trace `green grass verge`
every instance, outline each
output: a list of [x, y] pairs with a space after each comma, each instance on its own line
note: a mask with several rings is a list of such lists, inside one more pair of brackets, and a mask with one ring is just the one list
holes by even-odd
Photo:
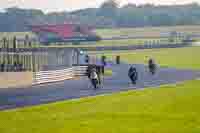
[[130, 63], [139, 63], [146, 64], [149, 58], [149, 57], [153, 57], [159, 65], [164, 66], [181, 68], [192, 69], [200, 69], [200, 59], [199, 61], [200, 53], [200, 47], [187, 47], [185, 48], [166, 49], [156, 49], [146, 50], [128, 51], [121, 51], [115, 52], [111, 51], [100, 53], [99, 52], [98, 56], [105, 55], [109, 58], [111, 58], [114, 60], [117, 55], [119, 55], [121, 56], [121, 60], [123, 60]]
[[181, 33], [194, 34], [199, 34], [200, 30], [200, 27], [197, 25], [185, 25], [183, 26], [170, 26], [152, 27], [134, 28], [124, 28], [106, 29], [97, 29], [96, 32], [99, 35], [103, 37], [123, 36], [129, 35], [136, 36], [140, 36], [147, 37], [151, 36], [156, 37], [160, 36], [162, 34], [166, 34], [171, 32], [172, 31], [176, 31]]
[[[176, 31], [182, 33], [186, 33], [191, 34], [189, 33], [198, 34], [200, 33], [200, 29], [199, 25], [184, 25], [182, 26], [169, 26], [155, 27], [131, 28], [121, 28], [103, 29], [96, 29], [96, 33], [101, 36], [104, 37], [122, 36], [132, 35], [137, 36], [143, 36], [147, 37], [151, 36], [155, 36], [156, 37], [161, 35], [159, 34], [164, 34], [168, 33], [172, 31]], [[26, 36], [24, 35], [29, 35], [29, 37], [35, 37], [35, 35], [31, 32], [0, 32], [0, 38], [6, 37], [10, 38], [14, 38], [12, 37], [15, 36], [22, 38]]]
[[[135, 36], [152, 37], [151, 39], [134, 39], [116, 40], [108, 41], [90, 42], [84, 43], [82, 41], [80, 45], [73, 45], [70, 43], [62, 44], [64, 45], [51, 44], [50, 47], [88, 47], [107, 46], [120, 46], [135, 45], [152, 44], [167, 44], [172, 43], [166, 38], [156, 38], [162, 33], [166, 33], [170, 32], [169, 29], [169, 27], [146, 27], [144, 28], [128, 28], [108, 29], [98, 29], [96, 30], [97, 34], [101, 36], [103, 38], [107, 38], [117, 36], [122, 36], [126, 37], [127, 35], [131, 36]], [[27, 35], [31, 38], [37, 36], [30, 32], [0, 32], [0, 38], [1, 40], [4, 36], [5, 37], [12, 39], [15, 35], [18, 38], [23, 38]], [[194, 26], [186, 26], [182, 27], [170, 27], [170, 28], [172, 31], [176, 29], [181, 31], [185, 28], [189, 31], [194, 31]], [[181, 43], [181, 39], [177, 41]], [[39, 44], [34, 44], [38, 47]], [[196, 27], [195, 30], [199, 28], [197, 27]]]
[[[171, 45], [175, 44], [175, 42], [173, 43], [168, 41], [170, 40], [166, 39], [162, 39], [164, 38], [157, 39], [151, 38], [153, 39], [131, 39], [115, 40], [104, 40], [97, 42], [92, 42], [82, 43], [77, 45], [73, 45], [69, 43], [69, 44], [58, 45], [52, 44], [46, 47], [76, 47], [74, 48], [81, 47], [99, 47], [104, 46], [102, 47], [111, 46], [123, 46], [136, 45], [153, 44], [173, 44]], [[179, 42], [181, 41], [180, 39]]]
[[200, 93], [199, 87], [200, 85], [200, 81], [190, 81], [183, 84], [163, 86], [158, 89], [149, 89], [137, 91], [124, 92], [107, 96], [100, 96], [62, 102], [46, 105], [8, 111], [0, 112], [0, 132], [3, 133], [56, 133], [95, 133], [160, 133], [200, 133], [200, 105], [199, 101]]
[[113, 72], [112, 69], [105, 69], [104, 74], [106, 76], [112, 76]]

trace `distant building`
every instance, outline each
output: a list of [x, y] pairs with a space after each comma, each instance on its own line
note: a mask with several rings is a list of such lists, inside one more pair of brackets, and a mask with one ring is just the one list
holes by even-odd
[[32, 32], [36, 34], [37, 35], [40, 42], [46, 44], [52, 43], [67, 42], [77, 43], [91, 41], [97, 41], [101, 40], [101, 37], [95, 34], [95, 32], [93, 32], [93, 28], [90, 27], [85, 25], [73, 24], [62, 24], [58, 25], [34, 25], [30, 26]]

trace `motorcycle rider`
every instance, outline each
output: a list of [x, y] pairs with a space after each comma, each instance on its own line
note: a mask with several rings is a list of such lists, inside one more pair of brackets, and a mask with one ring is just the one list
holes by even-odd
[[150, 58], [148, 62], [149, 71], [153, 74], [155, 74], [156, 69], [156, 65], [154, 60], [151, 58]]
[[90, 77], [92, 84], [93, 85], [95, 89], [99, 86], [97, 86], [98, 84], [98, 76], [97, 72], [95, 68], [94, 68], [91, 70]]
[[128, 72], [128, 75], [132, 82], [132, 84], [136, 84], [136, 82], [138, 78], [138, 73], [135, 67], [131, 66]]

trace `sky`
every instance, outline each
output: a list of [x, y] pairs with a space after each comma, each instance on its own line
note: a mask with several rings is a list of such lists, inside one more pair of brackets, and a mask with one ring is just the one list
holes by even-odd
[[[2, 10], [9, 7], [13, 7], [28, 8], [40, 9], [44, 11], [45, 12], [52, 12], [57, 11], [55, 12], [64, 11], [69, 11], [86, 8], [98, 7], [102, 4], [101, 3], [105, 1], [106, 0], [0, 0], [0, 10]], [[136, 5], [148, 3], [159, 5], [164, 5], [181, 4], [185, 4], [193, 2], [198, 2], [200, 5], [200, 0], [116, 0], [121, 4], [119, 5], [123, 5], [129, 3], [138, 4]]]

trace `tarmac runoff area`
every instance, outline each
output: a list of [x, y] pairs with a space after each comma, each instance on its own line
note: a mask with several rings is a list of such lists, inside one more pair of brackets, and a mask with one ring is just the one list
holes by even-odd
[[133, 65], [137, 68], [139, 78], [136, 85], [132, 85], [127, 75], [130, 65], [126, 64], [116, 65], [110, 63], [109, 67], [112, 68], [113, 74], [111, 77], [104, 77], [103, 86], [95, 91], [86, 76], [79, 79], [73, 80], [69, 80], [53, 84], [40, 85], [27, 88], [5, 89], [0, 89], [0, 110], [4, 110], [24, 107], [49, 103], [59, 101], [71, 99], [77, 99], [83, 97], [93, 96], [105, 94], [110, 94], [114, 92], [117, 92], [138, 89], [142, 89], [152, 87], [157, 87], [162, 85], [173, 84], [186, 81], [200, 78], [200, 72], [191, 70], [182, 70], [171, 68], [159, 68], [156, 74], [152, 75], [148, 72], [146, 67], [141, 64], [137, 64]]

